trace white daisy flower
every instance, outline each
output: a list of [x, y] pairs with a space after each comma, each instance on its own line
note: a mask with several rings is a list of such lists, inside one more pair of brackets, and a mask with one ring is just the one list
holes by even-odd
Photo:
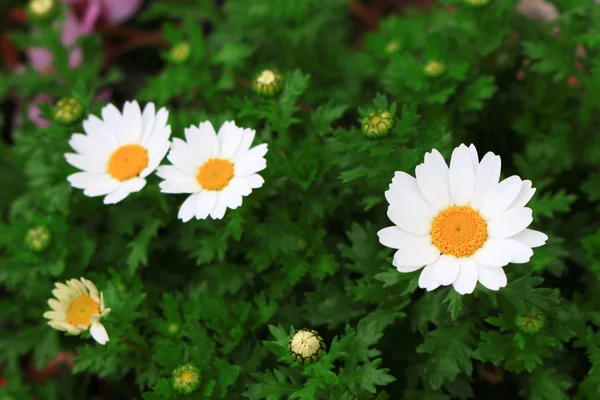
[[234, 121], [224, 122], [217, 135], [211, 123], [207, 121], [185, 129], [186, 141], [174, 138], [167, 158], [174, 165], [160, 166], [157, 171], [157, 175], [165, 180], [159, 184], [163, 193], [191, 193], [179, 209], [178, 218], [185, 222], [194, 218], [205, 219], [209, 216], [214, 219], [222, 219], [227, 208], [234, 209], [242, 205], [242, 198], [263, 185], [264, 179], [256, 173], [266, 168], [265, 155], [267, 151], [267, 143], [250, 148], [255, 135], [255, 130], [237, 127]]
[[52, 310], [44, 313], [44, 318], [49, 319], [48, 325], [55, 329], [77, 335], [89, 329], [92, 337], [99, 343], [103, 345], [109, 341], [108, 335], [100, 320], [109, 314], [111, 308], [105, 308], [104, 300], [103, 296], [92, 282], [84, 278], [79, 279], [72, 279], [66, 282], [66, 285], [61, 283], [55, 283], [56, 288], [52, 293], [56, 299], [49, 299], [48, 303]]
[[68, 153], [64, 155], [70, 164], [83, 171], [70, 175], [68, 179], [72, 186], [84, 190], [84, 195], [92, 197], [105, 195], [104, 204], [114, 204], [120, 202], [130, 194], [141, 190], [146, 184], [145, 177], [155, 170], [167, 153], [170, 145], [169, 138], [172, 128], [167, 124], [168, 112], [164, 107], [156, 113], [154, 103], [148, 103], [142, 113], [138, 102], [125, 102], [122, 114], [112, 103], [102, 108], [102, 119], [91, 114], [82, 124], [86, 134], [74, 133], [69, 143], [76, 153]]
[[533, 254], [532, 248], [542, 246], [547, 240], [546, 234], [526, 228], [532, 223], [532, 209], [524, 207], [536, 191], [529, 180], [522, 181], [518, 176], [512, 176], [499, 182], [501, 163], [500, 157], [489, 151], [480, 162], [475, 146], [467, 148], [464, 144], [454, 149], [449, 167], [440, 153], [435, 149], [425, 155], [425, 162], [416, 167], [416, 179], [403, 172], [396, 172], [389, 189], [385, 194], [389, 204], [387, 215], [395, 225], [378, 231], [379, 241], [385, 246], [399, 250], [394, 255], [393, 264], [400, 272], [407, 273], [424, 268], [419, 277], [419, 286], [429, 291], [452, 284], [456, 291], [461, 294], [472, 293], [478, 281], [489, 290], [498, 290], [507, 285], [507, 278], [503, 269], [508, 263], [527, 263]]

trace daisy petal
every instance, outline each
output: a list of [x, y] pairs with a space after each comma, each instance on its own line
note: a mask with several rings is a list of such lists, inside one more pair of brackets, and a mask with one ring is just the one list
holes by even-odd
[[512, 236], [511, 235], [511, 239], [517, 240], [526, 245], [532, 248], [540, 247], [546, 243], [548, 236], [541, 232], [534, 230], [526, 229]]
[[243, 129], [241, 139], [238, 148], [234, 154], [231, 159], [232, 161], [236, 162], [247, 153], [250, 148], [255, 136], [255, 131], [251, 129]]
[[532, 248], [515, 239], [508, 238], [506, 239], [501, 239], [501, 242], [510, 258], [510, 263], [521, 264], [529, 262], [534, 253], [533, 252]]
[[226, 121], [220, 128], [218, 133], [218, 137], [220, 144], [220, 157], [226, 159], [231, 159], [236, 152], [241, 142], [242, 136], [242, 129], [238, 128], [233, 121]]
[[195, 212], [196, 219], [206, 219], [210, 214], [213, 210], [215, 206], [218, 199], [218, 193], [213, 191], [204, 190], [200, 194], [196, 201], [196, 214]]
[[490, 290], [496, 291], [506, 286], [507, 284], [507, 278], [503, 268], [494, 267], [478, 264], [477, 271], [477, 280], [485, 287]]
[[214, 207], [210, 213], [210, 217], [214, 219], [221, 219], [224, 217], [227, 207], [227, 203], [225, 198], [226, 194], [222, 191], [222, 192], [218, 193], [218, 198]]
[[512, 176], [493, 186], [492, 186], [485, 196], [480, 209], [479, 208], [480, 213], [484, 219], [489, 220], [493, 219], [506, 210], [515, 199], [521, 190], [522, 182], [518, 176]]
[[441, 285], [446, 286], [452, 284], [456, 279], [458, 275], [460, 265], [458, 260], [456, 257], [449, 255], [441, 255], [439, 259], [432, 264], [435, 274], [436, 279]]
[[396, 226], [392, 226], [380, 230], [377, 234], [381, 244], [387, 247], [395, 249], [409, 249], [413, 247], [426, 246], [427, 244], [431, 244], [431, 239], [429, 236], [412, 234], [401, 229]]
[[503, 239], [517, 234], [522, 231], [530, 225], [532, 221], [532, 210], [528, 208], [521, 208], [517, 209], [511, 208], [492, 220], [488, 222], [488, 233], [491, 237]]
[[99, 343], [99, 344], [104, 345], [109, 341], [109, 338], [105, 328], [104, 327], [100, 322], [96, 322], [98, 323], [93, 324], [90, 329], [90, 333], [94, 340]]
[[159, 184], [162, 193], [194, 193], [200, 191], [201, 187], [196, 179], [174, 166], [170, 165], [160, 166], [157, 170], [157, 175], [165, 180]]
[[197, 200], [200, 196], [201, 192], [200, 193], [196, 193], [189, 196], [184, 202], [180, 208], [178, 214], [178, 218], [182, 220], [184, 223], [189, 221], [195, 216], [197, 208]]
[[449, 172], [449, 187], [452, 200], [457, 206], [466, 205], [471, 199], [473, 193], [474, 183], [474, 170], [470, 154], [468, 149], [464, 144], [453, 150]]
[[435, 166], [426, 162], [426, 163], [417, 166], [415, 172], [418, 186], [423, 195], [430, 205], [437, 211], [441, 211], [451, 206], [451, 200], [447, 183], [436, 171]]
[[156, 115], [154, 103], [151, 102], [146, 104], [142, 114], [142, 132], [140, 142], [142, 145], [146, 145], [150, 137], [154, 124]]
[[424, 198], [417, 185], [416, 179], [405, 173], [401, 172], [396, 172], [389, 190], [385, 192], [385, 196], [390, 204], [388, 208], [387, 214], [391, 221], [399, 227], [408, 232], [419, 235], [428, 235], [431, 230], [431, 225], [434, 218], [437, 213], [435, 211]]
[[437, 280], [435, 276], [435, 269], [431, 263], [424, 268], [419, 277], [418, 282], [419, 287], [428, 291], [432, 291], [441, 285]]
[[220, 147], [217, 135], [212, 124], [208, 121], [201, 123], [199, 125], [200, 136], [202, 137], [203, 143], [207, 150], [207, 152], [210, 158], [220, 157]]
[[501, 161], [500, 157], [490, 152], [488, 152], [483, 158], [476, 169], [473, 195], [469, 204], [473, 209], [477, 210], [481, 207], [484, 197], [490, 188], [497, 184], [498, 184], [501, 170]]
[[507, 253], [505, 244], [503, 243], [502, 239], [489, 238], [483, 246], [472, 255], [473, 259], [479, 263], [492, 266], [501, 267], [507, 265], [510, 261], [510, 255]]
[[453, 286], [457, 293], [463, 295], [472, 293], [476, 286], [478, 277], [478, 269], [475, 260], [463, 258], [459, 259], [460, 267], [458, 274], [454, 282], [453, 281]]
[[123, 110], [123, 120], [124, 126], [121, 127], [122, 131], [122, 140], [124, 144], [129, 143], [139, 143], [142, 135], [142, 113], [138, 102], [134, 100], [131, 102], [125, 102]]
[[429, 242], [418, 247], [406, 248], [399, 249], [394, 256], [394, 266], [405, 266], [410, 267], [423, 266], [427, 264], [432, 263], [440, 257], [440, 252], [437, 247], [436, 247]]
[[515, 199], [511, 204], [509, 208], [519, 208], [523, 207], [530, 201], [534, 194], [536, 190], [535, 188], [532, 188], [532, 181], [526, 180], [522, 182], [521, 188]]

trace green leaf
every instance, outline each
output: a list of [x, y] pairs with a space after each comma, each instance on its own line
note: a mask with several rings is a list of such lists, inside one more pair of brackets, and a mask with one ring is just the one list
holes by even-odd
[[128, 274], [134, 275], [140, 265], [146, 266], [148, 263], [148, 249], [152, 238], [156, 236], [158, 229], [161, 225], [160, 220], [153, 220], [146, 226], [136, 238], [135, 240], [128, 244], [128, 248], [130, 248], [130, 252], [127, 258]]

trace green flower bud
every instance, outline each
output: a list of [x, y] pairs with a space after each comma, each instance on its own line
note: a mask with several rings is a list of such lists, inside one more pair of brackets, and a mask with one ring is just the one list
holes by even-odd
[[75, 123], [80, 121], [83, 116], [83, 107], [78, 101], [73, 98], [63, 98], [57, 102], [54, 108], [53, 113], [53, 117], [54, 121], [62, 125], [67, 126], [73, 125]]
[[254, 92], [258, 94], [266, 97], [270, 97], [274, 96], [279, 93], [282, 89], [283, 85], [283, 79], [281, 75], [276, 71], [267, 69], [258, 74], [252, 83], [252, 88]]
[[191, 48], [189, 42], [180, 42], [172, 47], [168, 53], [167, 57], [172, 63], [179, 64], [185, 63], [189, 58], [191, 52]]
[[299, 250], [305, 250], [307, 246], [307, 243], [305, 239], [301, 238], [300, 237], [297, 241], [297, 245]]
[[178, 324], [174, 323], [170, 323], [167, 329], [170, 335], [175, 335], [179, 332], [180, 328]]
[[200, 372], [195, 365], [190, 363], [181, 366], [175, 369], [172, 374], [172, 383], [175, 390], [181, 394], [189, 394], [195, 391], [198, 387], [200, 383]]
[[289, 340], [288, 345], [288, 349], [294, 361], [306, 365], [318, 361], [321, 357], [326, 349], [326, 345], [322, 337], [318, 335], [317, 331], [306, 329], [300, 329]]
[[434, 60], [429, 62], [425, 65], [424, 70], [425, 74], [431, 77], [437, 77], [441, 75], [445, 72], [445, 65], [442, 63]]
[[48, 229], [42, 226], [40, 226], [33, 228], [29, 229], [26, 235], [25, 241], [28, 247], [32, 250], [38, 252], [45, 250], [48, 246], [51, 237]]
[[386, 53], [388, 54], [392, 54], [396, 52], [400, 47], [400, 43], [397, 41], [392, 41], [388, 42], [385, 48]]
[[519, 330], [527, 334], [533, 334], [539, 331], [544, 328], [545, 324], [545, 316], [538, 311], [534, 309], [529, 315], [517, 315], [515, 322]]
[[489, 0], [464, 0], [464, 3], [470, 6], [477, 7], [481, 7], [486, 5], [491, 1]]
[[369, 138], [376, 138], [386, 136], [393, 127], [395, 123], [395, 115], [390, 112], [386, 110], [378, 110], [374, 112], [362, 120], [362, 132]]
[[57, 7], [56, 0], [30, 0], [26, 7], [26, 11], [29, 17], [34, 20], [41, 21], [47, 21], [51, 19], [56, 15]]

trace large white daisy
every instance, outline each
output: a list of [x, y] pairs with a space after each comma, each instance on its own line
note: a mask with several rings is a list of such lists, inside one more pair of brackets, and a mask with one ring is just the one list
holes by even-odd
[[102, 119], [91, 114], [83, 123], [85, 134], [77, 133], [73, 134], [69, 143], [76, 153], [68, 153], [64, 155], [70, 164], [83, 171], [70, 175], [68, 179], [72, 186], [84, 190], [84, 195], [92, 197], [105, 195], [104, 204], [115, 204], [127, 197], [131, 193], [139, 191], [146, 185], [145, 177], [155, 170], [167, 153], [170, 145], [169, 138], [172, 128], [167, 124], [168, 112], [164, 107], [156, 113], [154, 103], [146, 104], [143, 114], [137, 101], [125, 102], [122, 114], [112, 103], [102, 108]]
[[205, 219], [209, 216], [215, 219], [222, 219], [227, 208], [234, 209], [242, 205], [242, 197], [250, 194], [253, 189], [260, 188], [265, 180], [256, 173], [266, 168], [265, 155], [267, 151], [267, 143], [249, 149], [255, 136], [255, 130], [237, 127], [234, 121], [225, 122], [216, 133], [211, 123], [207, 121], [185, 129], [185, 141], [174, 137], [167, 159], [174, 165], [159, 166], [156, 174], [165, 180], [159, 184], [163, 193], [188, 193], [192, 194], [184, 201], [177, 215], [184, 223], [192, 219]]
[[56, 299], [49, 299], [48, 303], [52, 310], [44, 313], [44, 318], [49, 319], [48, 325], [55, 329], [77, 335], [89, 329], [92, 337], [99, 343], [103, 345], [109, 341], [108, 335], [103, 325], [100, 321], [103, 317], [107, 316], [111, 310], [105, 307], [103, 295], [92, 282], [84, 278], [79, 279], [71, 279], [64, 284], [60, 283], [55, 283], [56, 288], [52, 292]]
[[510, 263], [527, 263], [533, 254], [532, 248], [545, 244], [548, 235], [528, 228], [532, 221], [532, 209], [525, 207], [535, 191], [530, 180], [523, 181], [516, 175], [499, 182], [501, 165], [500, 157], [490, 152], [480, 161], [474, 145], [467, 148], [464, 144], [453, 150], [449, 168], [440, 152], [434, 149], [425, 155], [425, 162], [416, 167], [416, 178], [402, 172], [396, 172], [389, 189], [385, 194], [389, 204], [387, 215], [395, 225], [378, 231], [379, 241], [385, 246], [397, 249], [392, 263], [400, 272], [407, 273], [424, 268], [419, 277], [419, 286], [429, 291], [452, 284], [456, 291], [461, 294], [472, 293], [478, 281], [489, 290], [497, 290], [506, 286], [507, 280], [503, 267]]

